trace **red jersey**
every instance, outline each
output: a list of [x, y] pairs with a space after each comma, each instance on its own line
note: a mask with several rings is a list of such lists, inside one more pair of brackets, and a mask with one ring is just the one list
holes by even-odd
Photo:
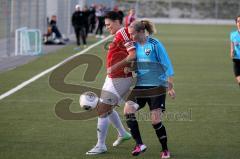
[[[128, 51], [134, 50], [135, 48], [133, 41], [130, 38], [127, 28], [122, 28], [117, 31], [115, 36], [112, 42], [110, 43], [108, 52], [107, 57], [107, 68], [108, 68], [121, 61], [125, 59], [128, 55]], [[133, 75], [131, 73], [127, 74], [124, 73], [124, 68], [125, 66], [121, 67], [116, 70], [115, 70], [109, 74], [108, 75], [109, 78], [116, 78], [129, 77]]]

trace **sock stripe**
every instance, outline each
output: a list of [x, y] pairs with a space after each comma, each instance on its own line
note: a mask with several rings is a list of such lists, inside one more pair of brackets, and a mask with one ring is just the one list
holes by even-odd
[[158, 139], [162, 140], [160, 139], [164, 139], [168, 137], [166, 136], [162, 136]]
[[125, 120], [127, 121], [136, 121], [136, 118], [129, 118], [127, 119]]
[[160, 127], [154, 129], [157, 130], [161, 129], [163, 125], [161, 123]]
[[154, 129], [157, 130], [161, 129], [163, 125], [162, 126], [162, 122], [158, 122], [160, 123], [153, 125]]

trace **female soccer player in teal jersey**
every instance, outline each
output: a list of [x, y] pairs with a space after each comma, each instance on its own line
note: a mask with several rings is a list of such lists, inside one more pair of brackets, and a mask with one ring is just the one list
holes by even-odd
[[237, 30], [232, 32], [231, 32], [230, 36], [231, 44], [231, 48], [230, 55], [233, 61], [233, 66], [236, 79], [240, 87], [240, 15], [238, 16], [237, 16], [235, 20], [237, 28]]
[[135, 42], [136, 54], [136, 68], [137, 80], [136, 85], [129, 96], [124, 108], [124, 113], [126, 117], [127, 124], [136, 143], [132, 155], [136, 156], [143, 152], [148, 148], [143, 144], [140, 133], [137, 121], [135, 115], [136, 111], [144, 107], [147, 102], [150, 109], [152, 123], [153, 127], [162, 146], [162, 151], [160, 155], [161, 158], [170, 158], [170, 152], [167, 146], [167, 135], [166, 130], [161, 120], [161, 116], [165, 109], [166, 91], [173, 99], [175, 96], [175, 92], [173, 88], [173, 79], [174, 73], [173, 68], [167, 53], [163, 45], [160, 41], [145, 34], [146, 31], [150, 35], [154, 33], [154, 25], [150, 22], [146, 20], [136, 21], [130, 24], [129, 28], [128, 28], [130, 36]]

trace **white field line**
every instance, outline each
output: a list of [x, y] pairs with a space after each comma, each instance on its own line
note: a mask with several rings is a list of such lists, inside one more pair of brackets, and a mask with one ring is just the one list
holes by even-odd
[[91, 49], [97, 46], [106, 41], [112, 37], [110, 34], [109, 36], [91, 45], [87, 48], [82, 51], [67, 58], [61, 62], [42, 72], [36, 75], [28, 80], [23, 82], [10, 90], [0, 95], [0, 100], [1, 100], [13, 94], [26, 86], [40, 78], [45, 75], [69, 61], [80, 55], [85, 53]]

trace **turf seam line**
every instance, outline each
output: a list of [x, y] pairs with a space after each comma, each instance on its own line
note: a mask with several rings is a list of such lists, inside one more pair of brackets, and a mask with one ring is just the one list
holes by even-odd
[[21, 89], [25, 87], [31, 83], [35, 81], [45, 75], [59, 67], [69, 61], [80, 55], [85, 53], [91, 49], [99, 45], [104, 42], [113, 37], [114, 36], [110, 35], [109, 36], [91, 45], [87, 48], [69, 57], [55, 65], [38, 74], [34, 76], [28, 80], [23, 82], [15, 87], [4, 93], [0, 95], [0, 100], [1, 100], [13, 94]]

